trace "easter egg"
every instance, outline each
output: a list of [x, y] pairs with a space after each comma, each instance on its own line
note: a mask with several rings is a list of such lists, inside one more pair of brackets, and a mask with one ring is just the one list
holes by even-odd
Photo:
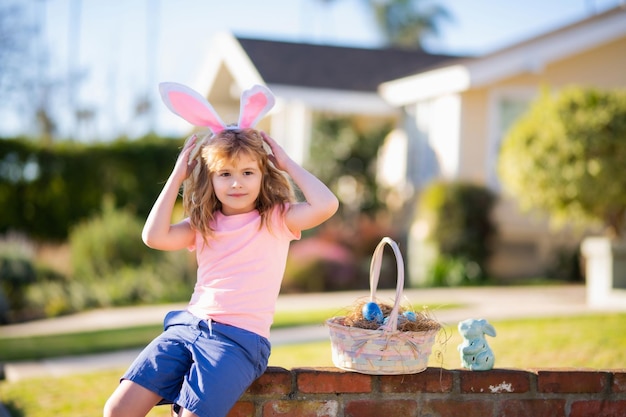
[[382, 311], [378, 305], [374, 302], [367, 302], [362, 309], [362, 314], [365, 319], [369, 321], [374, 321], [379, 323], [383, 322], [383, 315]]
[[412, 322], [416, 322], [417, 320], [415, 313], [412, 311], [407, 311], [403, 313], [403, 316], [407, 319]]
[[[397, 328], [399, 328], [407, 322], [408, 320], [405, 316], [401, 315], [397, 317]], [[390, 317], [389, 316], [384, 318], [383, 323], [384, 325], [388, 325]]]

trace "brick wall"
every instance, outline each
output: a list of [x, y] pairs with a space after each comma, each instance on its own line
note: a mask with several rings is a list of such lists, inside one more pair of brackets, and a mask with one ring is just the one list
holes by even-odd
[[530, 370], [500, 369], [478, 372], [429, 368], [424, 372], [412, 375], [374, 376], [342, 371], [335, 368], [300, 368], [289, 370], [270, 366], [265, 374], [254, 383], [231, 411], [228, 417], [455, 417], [489, 417], [496, 416], [519, 417], [626, 417], [626, 370], [607, 370], [552, 369]]

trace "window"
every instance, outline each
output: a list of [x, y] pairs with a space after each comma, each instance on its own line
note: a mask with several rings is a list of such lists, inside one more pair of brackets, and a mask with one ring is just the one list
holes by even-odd
[[533, 88], [519, 88], [513, 89], [498, 90], [492, 93], [490, 99], [490, 108], [488, 113], [489, 123], [489, 136], [487, 153], [487, 183], [489, 187], [496, 191], [500, 190], [500, 184], [497, 173], [498, 157], [502, 143], [505, 138], [508, 131], [514, 124], [528, 109], [532, 100], [533, 100], [537, 91]]

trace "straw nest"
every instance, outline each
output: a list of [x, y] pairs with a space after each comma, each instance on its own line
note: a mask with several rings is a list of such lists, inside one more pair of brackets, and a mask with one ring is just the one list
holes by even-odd
[[[440, 323], [431, 317], [431, 315], [427, 308], [420, 312], [414, 312], [417, 321], [410, 321], [401, 316], [408, 311], [413, 311], [400, 305], [398, 319], [398, 330], [404, 332], [414, 332], [434, 330], [438, 329], [442, 327]], [[344, 317], [338, 318], [337, 323], [350, 327], [355, 327], [364, 329], [375, 330], [382, 326], [381, 324], [373, 321], [366, 320], [363, 316], [362, 312], [363, 306], [370, 300], [359, 300], [352, 306]], [[393, 309], [393, 305], [388, 304], [377, 301], [384, 317], [388, 317]]]

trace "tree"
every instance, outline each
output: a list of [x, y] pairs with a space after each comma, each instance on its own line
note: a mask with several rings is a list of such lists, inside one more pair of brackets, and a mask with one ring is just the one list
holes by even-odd
[[368, 0], [374, 10], [378, 24], [386, 36], [388, 41], [391, 46], [407, 48], [420, 48], [426, 35], [438, 35], [439, 23], [444, 20], [448, 20], [452, 17], [445, 7], [431, 1], [417, 0]]
[[54, 134], [56, 126], [51, 114], [51, 106], [49, 102], [51, 85], [42, 79], [40, 69], [44, 64], [45, 56], [39, 56], [36, 46], [37, 28], [30, 24], [25, 4], [15, 1], [7, 1], [0, 5], [0, 94], [4, 98], [0, 105], [6, 108], [11, 108], [12, 112], [21, 116], [27, 115], [30, 124], [37, 126], [39, 134], [47, 140]]
[[20, 73], [20, 64], [24, 56], [28, 41], [29, 35], [29, 31], [20, 23], [23, 22], [23, 9], [14, 2], [0, 4], [0, 93], [5, 97], [10, 90]]
[[[72, 81], [58, 75], [50, 73], [50, 54], [44, 38], [43, 2], [27, 2], [16, 0], [0, 0], [0, 95], [3, 99], [0, 103], [0, 107], [28, 127], [26, 134], [38, 136], [44, 143], [49, 144], [59, 133], [59, 116], [65, 105], [63, 98], [67, 96], [64, 92], [81, 82], [84, 74], [74, 72], [69, 74]], [[70, 111], [77, 110], [71, 105]]]
[[379, 191], [375, 178], [376, 160], [378, 152], [390, 127], [385, 125], [367, 130], [360, 130], [350, 118], [344, 117], [333, 117], [329, 115], [323, 115], [316, 120], [311, 149], [311, 155], [306, 167], [333, 189], [338, 195], [343, 204], [340, 213], [344, 218], [363, 213], [373, 216], [382, 208], [382, 203], [379, 198]]
[[500, 177], [506, 187], [516, 195], [524, 208], [536, 208], [548, 211], [557, 222], [569, 221], [582, 225], [587, 225], [594, 221], [602, 221], [606, 227], [609, 237], [618, 238], [623, 236], [626, 217], [626, 195], [623, 188], [626, 181], [626, 90], [605, 91], [593, 88], [568, 87], [555, 97], [546, 91], [533, 103], [528, 113], [517, 122], [509, 132], [502, 146], [499, 164]]
[[[451, 15], [446, 8], [431, 0], [364, 0], [372, 10], [379, 27], [382, 31], [389, 46], [413, 49], [421, 49], [425, 35], [437, 35], [440, 22], [451, 19]], [[317, 0], [326, 5], [338, 0]]]

